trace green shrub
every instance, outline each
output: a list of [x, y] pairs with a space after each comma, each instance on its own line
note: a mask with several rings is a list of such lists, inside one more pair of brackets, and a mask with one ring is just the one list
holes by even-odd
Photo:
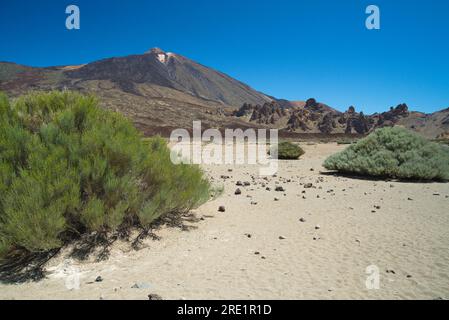
[[367, 137], [350, 146], [345, 150], [326, 159], [323, 165], [327, 170], [335, 170], [346, 173], [353, 173], [365, 175], [406, 179], [431, 180], [449, 180], [449, 148], [429, 141], [422, 137], [405, 129], [397, 127], [378, 129]]
[[305, 153], [301, 147], [297, 145], [290, 142], [284, 141], [285, 142], [280, 142], [278, 145], [278, 159], [289, 160], [296, 160], [302, 155]]
[[198, 166], [174, 165], [170, 160], [170, 152], [164, 139], [156, 137], [144, 140], [128, 120], [119, 114], [98, 108], [96, 98], [69, 92], [52, 92], [48, 93], [35, 93], [24, 96], [11, 103], [4, 95], [0, 95], [0, 258], [17, 249], [27, 252], [41, 252], [60, 247], [80, 234], [94, 232], [106, 234], [119, 228], [140, 227], [147, 228], [156, 219], [165, 214], [186, 212], [209, 199], [210, 186]]

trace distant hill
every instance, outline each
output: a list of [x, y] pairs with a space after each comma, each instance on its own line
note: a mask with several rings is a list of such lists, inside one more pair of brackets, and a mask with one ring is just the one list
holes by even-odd
[[167, 134], [175, 128], [191, 128], [193, 120], [202, 120], [204, 128], [251, 127], [269, 128], [274, 127], [290, 133], [351, 134], [366, 134], [378, 127], [390, 125], [400, 125], [419, 132], [428, 137], [435, 138], [449, 133], [449, 109], [431, 114], [409, 112], [405, 103], [381, 114], [365, 115], [350, 107], [347, 112], [340, 112], [331, 107], [311, 99], [304, 101], [290, 101], [268, 96], [225, 74], [202, 65], [178, 54], [165, 52], [157, 48], [153, 48], [144, 54], [110, 58], [78, 66], [59, 66], [43, 68], [37, 68], [6, 62], [0, 62], [0, 89], [13, 97], [31, 90], [58, 90], [67, 89], [96, 94], [101, 100], [102, 106], [122, 113], [131, 118], [138, 127], [147, 134]]

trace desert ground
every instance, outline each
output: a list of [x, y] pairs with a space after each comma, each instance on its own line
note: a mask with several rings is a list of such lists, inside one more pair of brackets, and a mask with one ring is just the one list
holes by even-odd
[[[148, 299], [148, 294], [155, 294], [165, 299], [449, 299], [449, 183], [426, 183], [371, 180], [323, 173], [322, 162], [329, 155], [346, 147], [332, 143], [324, 144], [302, 144], [306, 152], [298, 161], [281, 161], [277, 177], [258, 177], [258, 166], [207, 165], [204, 169], [214, 182], [224, 184], [224, 193], [192, 212], [197, 218], [185, 222], [190, 228], [163, 227], [155, 231], [160, 240], [145, 239], [143, 247], [136, 252], [127, 242], [114, 242], [109, 259], [97, 263], [94, 259], [79, 261], [68, 256], [64, 249], [46, 265], [47, 277], [41, 281], [18, 284], [0, 284], [0, 299]], [[373, 264], [379, 268], [380, 289], [367, 289], [365, 282], [368, 276], [365, 269]], [[79, 279], [79, 288], [69, 288], [75, 273]], [[250, 182], [250, 186], [236, 186], [237, 181]], [[275, 191], [277, 186], [282, 186], [286, 191]], [[242, 190], [240, 195], [233, 194], [238, 187]], [[219, 206], [225, 206], [225, 212], [219, 212]], [[304, 187], [309, 183], [313, 185], [309, 188]]]

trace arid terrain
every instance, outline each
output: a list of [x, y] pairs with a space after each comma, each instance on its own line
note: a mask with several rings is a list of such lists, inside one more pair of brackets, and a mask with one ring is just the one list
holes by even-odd
[[[306, 153], [297, 161], [280, 161], [278, 176], [266, 178], [258, 177], [258, 166], [203, 166], [215, 183], [224, 185], [224, 194], [194, 211], [195, 219], [185, 219], [185, 228], [163, 227], [155, 231], [160, 240], [145, 239], [143, 248], [135, 252], [127, 242], [114, 242], [109, 259], [99, 262], [93, 260], [81, 261], [68, 257], [68, 249], [64, 250], [46, 264], [47, 277], [41, 281], [18, 284], [0, 284], [0, 299], [148, 299], [148, 294], [156, 294], [165, 299], [444, 299], [449, 297], [449, 183], [426, 183], [372, 180], [326, 174], [321, 164], [326, 157], [345, 147], [333, 143], [315, 144], [303, 144]], [[368, 290], [365, 284], [367, 278], [366, 267], [376, 265], [380, 272], [380, 289]], [[79, 275], [79, 289], [68, 290], [67, 286], [75, 274]], [[217, 211], [220, 206], [225, 206], [225, 212]], [[241, 189], [241, 195], [234, 194], [237, 188]], [[274, 191], [281, 186], [285, 191]], [[244, 186], [235, 186], [239, 180]]]
[[389, 126], [400, 126], [419, 133], [430, 139], [446, 139], [449, 134], [449, 106], [441, 106], [442, 110], [429, 114], [419, 112], [423, 105], [410, 109], [404, 101], [392, 101], [391, 105], [379, 106], [381, 112], [369, 115], [363, 113], [364, 106], [330, 106], [309, 97], [302, 97], [302, 101], [291, 101], [270, 96], [256, 90], [224, 73], [203, 65], [179, 54], [164, 51], [158, 48], [153, 48], [143, 54], [109, 58], [75, 66], [56, 66], [41, 68], [26, 66], [9, 62], [0, 62], [0, 90], [12, 97], [31, 91], [61, 90], [66, 89], [86, 93], [92, 93], [99, 97], [103, 108], [120, 112], [132, 120], [136, 126], [148, 136], [156, 134], [168, 136], [173, 129], [179, 128], [192, 129], [192, 121], [202, 121], [204, 128], [279, 128], [281, 136], [294, 136], [298, 138], [305, 134], [318, 134], [325, 136], [348, 134], [366, 135], [378, 128]]

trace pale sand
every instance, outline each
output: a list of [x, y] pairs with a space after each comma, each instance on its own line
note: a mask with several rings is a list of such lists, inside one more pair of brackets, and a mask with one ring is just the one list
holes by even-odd
[[[166, 299], [408, 299], [422, 299], [449, 298], [449, 184], [374, 181], [324, 175], [320, 175], [323, 158], [345, 147], [334, 144], [304, 145], [306, 152], [300, 161], [281, 161], [278, 178], [270, 178], [271, 192], [259, 185], [265, 180], [257, 178], [258, 184], [240, 188], [243, 195], [234, 195], [236, 181], [251, 181], [250, 174], [257, 175], [257, 166], [234, 167], [232, 172], [228, 172], [229, 166], [209, 166], [205, 168], [218, 182], [221, 175], [230, 175], [231, 179], [224, 181], [225, 191], [221, 197], [202, 206], [194, 212], [205, 219], [191, 225], [198, 227], [189, 232], [173, 228], [164, 228], [156, 233], [163, 238], [159, 241], [145, 240], [148, 247], [138, 251], [131, 250], [128, 244], [116, 244], [110, 258], [104, 262], [71, 262], [82, 271], [80, 290], [67, 290], [62, 277], [64, 256], [59, 256], [48, 264], [58, 269], [40, 282], [15, 285], [0, 285], [0, 299], [133, 299], [147, 299], [148, 293], [155, 293]], [[380, 290], [367, 290], [365, 268], [370, 265], [377, 265], [380, 270]], [[277, 180], [286, 190], [285, 194], [273, 191]], [[300, 183], [312, 182], [316, 188], [304, 189]], [[104, 281], [89, 284], [100, 274]], [[143, 283], [143, 289], [130, 288], [136, 283]], [[226, 212], [218, 213], [219, 205], [226, 205]], [[284, 183], [284, 179], [293, 179], [290, 183]], [[307, 222], [298, 221], [302, 216]], [[393, 269], [395, 274], [385, 272]]]

